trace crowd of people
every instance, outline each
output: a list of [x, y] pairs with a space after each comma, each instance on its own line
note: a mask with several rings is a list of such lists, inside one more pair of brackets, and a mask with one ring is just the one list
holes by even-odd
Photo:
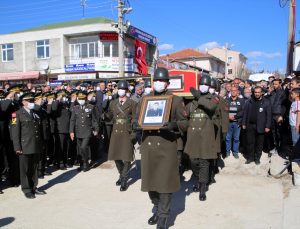
[[[156, 68], [152, 82], [148, 79], [139, 79], [133, 82], [122, 80], [117, 82], [103, 81], [92, 83], [66, 83], [52, 88], [47, 85], [36, 86], [29, 83], [25, 85], [11, 85], [7, 83], [0, 91], [0, 158], [1, 180], [9, 182], [11, 186], [18, 187], [21, 183], [21, 188], [26, 198], [33, 199], [37, 195], [44, 195], [44, 191], [37, 188], [38, 180], [50, 174], [50, 167], [64, 170], [78, 164], [78, 171], [88, 172], [97, 162], [107, 159], [115, 161], [120, 176], [116, 179], [116, 186], [120, 186], [120, 191], [127, 191], [131, 168], [134, 157], [134, 147], [139, 146], [141, 157], [141, 175], [142, 185], [141, 190], [147, 192], [156, 210], [147, 223], [151, 225], [157, 224], [158, 229], [167, 228], [167, 220], [169, 216], [172, 194], [180, 189], [180, 177], [186, 170], [191, 169], [196, 180], [193, 191], [198, 192], [200, 201], [206, 201], [207, 186], [216, 182], [215, 175], [218, 171], [218, 161], [231, 156], [237, 159], [243, 154], [246, 159], [246, 164], [254, 163], [259, 166], [263, 150], [270, 156], [277, 153], [284, 145], [293, 146], [299, 141], [300, 112], [300, 78], [295, 76], [283, 79], [271, 75], [268, 81], [253, 82], [249, 80], [245, 81], [237, 78], [232, 81], [220, 81], [207, 75], [201, 77], [198, 89], [190, 88], [192, 98], [183, 98], [172, 94], [168, 89], [170, 77], [167, 69]], [[172, 97], [169, 119], [160, 129], [144, 129], [139, 125], [138, 118], [141, 111], [143, 97], [164, 95]], [[162, 111], [154, 110], [150, 116], [162, 115]]]

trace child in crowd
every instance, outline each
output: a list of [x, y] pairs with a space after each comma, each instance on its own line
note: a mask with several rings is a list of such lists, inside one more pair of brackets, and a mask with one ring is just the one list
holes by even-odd
[[300, 117], [300, 88], [293, 88], [291, 92], [291, 97], [293, 101], [291, 106], [290, 111], [289, 121], [291, 129], [293, 145], [295, 145], [297, 141], [299, 138]]

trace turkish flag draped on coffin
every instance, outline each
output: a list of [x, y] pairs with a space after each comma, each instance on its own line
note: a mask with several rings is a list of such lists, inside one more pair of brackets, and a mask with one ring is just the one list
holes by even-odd
[[135, 59], [137, 63], [138, 72], [143, 75], [147, 75], [148, 72], [147, 67], [145, 55], [146, 55], [146, 45], [145, 43], [138, 40], [135, 40]]

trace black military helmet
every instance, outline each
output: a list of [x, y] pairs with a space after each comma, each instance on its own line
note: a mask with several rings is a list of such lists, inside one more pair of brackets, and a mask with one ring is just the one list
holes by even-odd
[[144, 80], [144, 87], [147, 88], [147, 87], [151, 87], [151, 79], [147, 78]]
[[165, 68], [160, 68], [160, 67], [156, 69], [154, 73], [154, 77], [153, 80], [169, 81], [169, 73], [167, 69]]
[[203, 75], [202, 77], [201, 75], [200, 84], [200, 85], [204, 85], [211, 86], [211, 77], [208, 75]]
[[117, 85], [118, 87], [118, 89], [123, 89], [128, 90], [128, 86], [129, 86], [127, 81], [125, 80], [120, 80]]
[[216, 89], [217, 87], [217, 83], [218, 83], [216, 79], [212, 77], [211, 80], [211, 86], [210, 84], [211, 88], [212, 88]]

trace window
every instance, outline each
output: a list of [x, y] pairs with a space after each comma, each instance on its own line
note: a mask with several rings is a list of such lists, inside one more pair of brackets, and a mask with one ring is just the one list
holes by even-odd
[[228, 74], [232, 74], [233, 73], [232, 69], [228, 69]]
[[37, 58], [40, 59], [45, 59], [50, 57], [49, 50], [50, 49], [49, 40], [40, 40], [36, 42]]
[[14, 59], [13, 52], [13, 44], [3, 44], [2, 47], [2, 62], [14, 61], [12, 60]]
[[231, 63], [233, 61], [233, 57], [228, 57], [228, 63]]
[[102, 43], [103, 45], [103, 57], [118, 57], [118, 42], [104, 42]]
[[96, 42], [91, 42], [89, 43], [83, 43], [71, 44], [71, 58], [73, 59], [84, 58], [88, 58], [97, 57], [98, 55], [98, 43]]

